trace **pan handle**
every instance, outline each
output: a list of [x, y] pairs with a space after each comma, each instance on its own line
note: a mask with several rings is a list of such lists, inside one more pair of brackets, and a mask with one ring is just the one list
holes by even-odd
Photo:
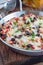
[[22, 0], [19, 0], [20, 6], [20, 11], [23, 11], [22, 6]]

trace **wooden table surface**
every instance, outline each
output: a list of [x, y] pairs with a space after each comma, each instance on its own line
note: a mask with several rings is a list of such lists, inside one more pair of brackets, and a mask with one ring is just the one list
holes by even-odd
[[[30, 58], [33, 58], [31, 56], [27, 56], [14, 52], [13, 50], [4, 44], [0, 41], [0, 65], [19, 65], [19, 64], [22, 64], [24, 62], [31, 59]], [[29, 10], [30, 9], [29, 7], [24, 7], [23, 9], [25, 10]], [[19, 9], [17, 8], [12, 12], [19, 11]], [[43, 62], [39, 64], [36, 65], [43, 65]], [[10, 14], [11, 12], [9, 12]], [[32, 9], [32, 8], [31, 8]]]

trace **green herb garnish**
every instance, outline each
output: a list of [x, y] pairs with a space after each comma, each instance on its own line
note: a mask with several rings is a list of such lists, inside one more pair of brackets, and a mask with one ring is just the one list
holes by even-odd
[[19, 31], [18, 29], [15, 33], [19, 32]]
[[35, 37], [35, 33], [33, 32], [32, 32], [32, 39], [33, 41]]
[[27, 48], [27, 50], [32, 50], [32, 48]]
[[11, 35], [14, 36], [14, 34]]
[[21, 26], [21, 29], [24, 30], [25, 28], [25, 26]]
[[30, 21], [33, 22], [32, 18], [30, 18]]
[[41, 23], [40, 21], [39, 25], [43, 24]]
[[16, 23], [18, 22], [13, 22], [14, 25], [18, 24]]

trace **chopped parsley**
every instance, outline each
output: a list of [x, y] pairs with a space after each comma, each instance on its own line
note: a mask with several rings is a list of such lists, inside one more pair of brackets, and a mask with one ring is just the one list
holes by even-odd
[[32, 32], [32, 39], [33, 41], [35, 37], [35, 33], [33, 32]]
[[33, 21], [31, 17], [30, 19], [31, 23]]
[[16, 23], [18, 22], [13, 22], [14, 25], [18, 24]]
[[19, 32], [19, 31], [18, 29], [15, 33]]
[[27, 48], [27, 50], [32, 50], [32, 48]]
[[25, 26], [21, 26], [21, 29], [24, 30], [25, 28]]
[[42, 25], [41, 21], [39, 24], [40, 25]]

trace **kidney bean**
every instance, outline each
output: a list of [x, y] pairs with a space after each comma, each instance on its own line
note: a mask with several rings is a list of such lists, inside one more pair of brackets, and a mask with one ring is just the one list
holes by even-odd
[[28, 31], [25, 31], [26, 35], [30, 35], [32, 34]]

